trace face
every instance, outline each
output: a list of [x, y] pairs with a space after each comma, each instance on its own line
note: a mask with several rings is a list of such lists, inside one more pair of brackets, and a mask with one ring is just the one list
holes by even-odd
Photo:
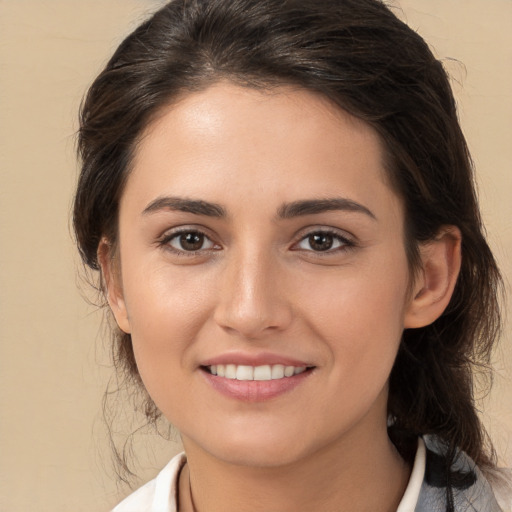
[[120, 266], [109, 278], [109, 300], [120, 327], [131, 334], [137, 365], [146, 388], [163, 414], [181, 431], [186, 448], [198, 450], [225, 461], [263, 466], [290, 463], [348, 442], [368, 442], [377, 429], [386, 428], [387, 383], [407, 317], [409, 275], [404, 244], [404, 219], [401, 201], [387, 183], [379, 136], [368, 126], [310, 92], [285, 87], [268, 93], [221, 83], [186, 97], [161, 112], [142, 137], [120, 204], [119, 231]]

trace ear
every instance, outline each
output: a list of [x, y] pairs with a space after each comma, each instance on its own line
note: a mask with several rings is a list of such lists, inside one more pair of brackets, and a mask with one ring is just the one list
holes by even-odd
[[121, 277], [120, 266], [119, 262], [114, 255], [112, 246], [106, 238], [102, 238], [97, 251], [97, 255], [101, 270], [104, 292], [111, 310], [120, 329], [126, 333], [131, 333], [130, 324], [124, 299]]
[[421, 267], [416, 275], [410, 301], [405, 312], [404, 327], [409, 328], [423, 327], [432, 323], [441, 316], [448, 305], [452, 296], [459, 273], [461, 264], [461, 241], [462, 237], [459, 229], [455, 226], [446, 226], [441, 228], [435, 239], [421, 244], [420, 249]]

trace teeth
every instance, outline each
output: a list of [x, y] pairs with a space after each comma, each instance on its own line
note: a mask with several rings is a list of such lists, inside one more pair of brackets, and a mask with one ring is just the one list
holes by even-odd
[[271, 380], [272, 376], [271, 368], [268, 364], [263, 366], [259, 366], [254, 368], [254, 380], [261, 380], [259, 381], [267, 380]]
[[285, 377], [290, 377], [294, 375], [294, 369], [296, 369], [292, 366], [286, 366], [284, 369], [284, 373]]
[[254, 378], [254, 370], [252, 366], [247, 366], [239, 365], [236, 370], [236, 379], [239, 380], [253, 380]]
[[282, 365], [278, 364], [277, 365], [273, 365], [271, 371], [271, 378], [274, 379], [279, 379], [284, 378], [284, 368], [286, 368]]
[[236, 379], [237, 367], [237, 366], [233, 364], [229, 364], [225, 366], [225, 377], [229, 379]]
[[221, 364], [208, 367], [211, 374], [234, 380], [247, 381], [264, 381], [280, 379], [300, 374], [306, 370], [306, 366], [294, 367], [296, 366], [285, 366], [280, 364], [272, 365], [264, 365], [255, 367], [246, 365], [240, 365], [230, 364], [224, 365]]

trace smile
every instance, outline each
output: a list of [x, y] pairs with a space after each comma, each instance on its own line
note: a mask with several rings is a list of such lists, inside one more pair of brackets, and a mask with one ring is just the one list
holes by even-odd
[[229, 364], [219, 364], [204, 367], [210, 374], [232, 380], [247, 381], [267, 381], [287, 378], [305, 372], [307, 368], [306, 366], [286, 366], [281, 364], [256, 366]]

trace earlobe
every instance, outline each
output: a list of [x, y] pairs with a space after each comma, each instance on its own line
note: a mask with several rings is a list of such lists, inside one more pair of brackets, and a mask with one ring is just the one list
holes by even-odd
[[119, 266], [112, 256], [112, 246], [106, 238], [102, 238], [97, 250], [98, 261], [100, 265], [103, 284], [103, 290], [105, 294], [111, 310], [120, 329], [126, 333], [131, 333], [130, 325], [123, 293]]
[[440, 317], [450, 302], [459, 274], [461, 263], [461, 232], [456, 226], [446, 226], [441, 228], [436, 238], [420, 245], [421, 267], [416, 276], [410, 301], [407, 307], [404, 320], [404, 328], [410, 328], [423, 327], [432, 323]]

